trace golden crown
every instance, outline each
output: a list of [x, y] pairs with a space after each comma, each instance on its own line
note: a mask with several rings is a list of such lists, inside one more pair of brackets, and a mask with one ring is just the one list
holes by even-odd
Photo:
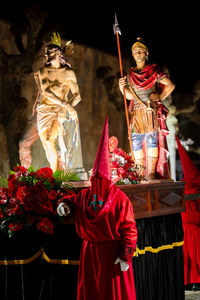
[[[52, 45], [53, 44], [59, 46], [61, 48], [62, 41], [59, 33], [57, 32], [53, 32], [51, 38]], [[68, 47], [71, 46], [72, 42], [71, 40], [70, 40], [66, 42], [64, 46], [64, 47]]]
[[51, 38], [51, 40], [52, 44], [56, 45], [60, 47], [61, 47], [61, 38], [59, 33], [55, 32], [53, 32]]

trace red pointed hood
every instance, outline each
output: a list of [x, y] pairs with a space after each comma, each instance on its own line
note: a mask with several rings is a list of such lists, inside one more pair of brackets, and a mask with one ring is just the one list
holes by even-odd
[[99, 145], [95, 161], [93, 169], [93, 173], [92, 177], [97, 176], [98, 173], [110, 180], [111, 178], [110, 160], [109, 143], [109, 136], [108, 121], [108, 117], [106, 117], [106, 118]]
[[109, 210], [112, 203], [113, 193], [117, 188], [111, 179], [110, 157], [109, 146], [109, 136], [108, 121], [108, 117], [106, 117], [97, 153], [96, 158], [94, 164], [93, 171], [91, 179], [91, 184], [89, 196], [87, 200], [86, 211], [87, 209], [87, 214], [92, 220], [92, 222], [98, 222], [104, 215], [108, 213]]
[[178, 149], [182, 165], [184, 177], [183, 180], [184, 181], [186, 182], [185, 189], [185, 193], [188, 194], [193, 193], [200, 192], [200, 171], [193, 162], [190, 158], [186, 151], [180, 142], [177, 136], [175, 136], [178, 147]]

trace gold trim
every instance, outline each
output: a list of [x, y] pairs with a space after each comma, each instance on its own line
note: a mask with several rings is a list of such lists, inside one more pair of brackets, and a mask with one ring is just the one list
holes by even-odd
[[46, 260], [48, 263], [57, 264], [64, 264], [75, 265], [79, 265], [79, 260], [75, 260], [61, 259], [52, 259], [48, 257], [44, 251], [43, 250], [42, 257], [42, 258]]
[[27, 264], [32, 262], [38, 258], [39, 257], [40, 257], [43, 252], [43, 251], [42, 247], [38, 252], [31, 257], [27, 259], [23, 259], [7, 260], [0, 260], [0, 265], [16, 265]]
[[157, 253], [161, 251], [166, 250], [173, 249], [175, 247], [179, 247], [183, 246], [184, 242], [185, 241], [180, 241], [182, 242], [175, 242], [171, 244], [167, 245], [164, 245], [157, 248], [154, 248], [150, 246], [143, 248], [145, 249], [139, 249], [136, 245], [136, 249], [133, 255], [134, 257], [140, 255], [147, 253], [145, 252]]
[[[79, 260], [58, 259], [52, 259], [48, 257], [43, 248], [41, 248], [36, 254], [31, 257], [27, 259], [11, 260], [0, 260], [0, 265], [18, 265], [27, 264], [32, 262], [41, 256], [41, 258], [42, 258], [49, 263], [53, 264], [74, 265], [79, 265]], [[182, 242], [175, 242], [171, 244], [167, 245], [164, 245], [157, 248], [154, 248], [150, 246], [143, 248], [145, 249], [139, 249], [136, 245], [136, 249], [133, 255], [133, 257], [147, 253], [145, 252], [157, 253], [161, 251], [166, 250], [172, 249], [175, 247], [179, 247], [183, 246], [184, 242], [185, 241], [180, 241]]]

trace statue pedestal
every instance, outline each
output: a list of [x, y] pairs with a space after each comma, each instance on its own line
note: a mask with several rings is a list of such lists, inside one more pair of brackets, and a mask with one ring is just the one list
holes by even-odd
[[165, 215], [180, 213], [185, 211], [185, 202], [184, 187], [185, 183], [181, 181], [165, 180], [159, 180], [155, 179], [150, 181], [146, 183], [131, 185], [120, 185], [119, 187], [129, 198], [132, 203], [135, 217], [135, 219], [149, 218], [150, 217]]
[[77, 191], [76, 190], [78, 189], [78, 191], [82, 189], [82, 188], [86, 188], [91, 186], [91, 184], [90, 180], [80, 180], [82, 181], [70, 182], [70, 183], [72, 186], [73, 190]]

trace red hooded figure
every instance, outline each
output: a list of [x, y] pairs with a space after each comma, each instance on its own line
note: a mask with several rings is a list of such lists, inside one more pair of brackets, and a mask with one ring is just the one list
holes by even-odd
[[77, 195], [63, 198], [62, 201], [75, 208], [75, 216], [76, 230], [78, 234], [83, 240], [80, 256], [80, 261], [78, 279], [78, 283], [77, 300], [132, 300], [136, 299], [132, 265], [132, 259], [137, 239], [137, 231], [131, 202], [128, 198], [111, 180], [109, 152], [109, 143], [108, 118], [106, 118], [95, 162], [91, 179], [91, 187], [83, 190]]
[[[184, 255], [184, 273], [185, 285], [189, 284], [200, 283], [200, 238], [200, 198], [192, 200], [187, 200], [185, 204], [187, 209], [182, 214], [182, 220], [184, 232], [184, 243], [183, 247]], [[177, 145], [182, 165], [184, 177], [182, 180], [185, 181], [185, 194], [200, 194], [200, 170], [197, 168], [176, 136]]]

